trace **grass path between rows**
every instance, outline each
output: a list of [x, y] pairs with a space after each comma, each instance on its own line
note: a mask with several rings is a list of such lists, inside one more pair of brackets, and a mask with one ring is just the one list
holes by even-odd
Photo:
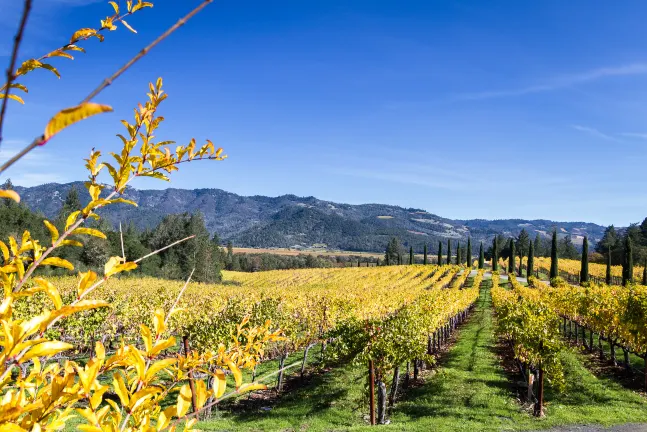
[[[455, 345], [444, 355], [436, 372], [427, 378], [423, 385], [409, 389], [402, 396], [390, 418], [392, 424], [376, 427], [380, 429], [403, 431], [513, 431], [545, 429], [556, 426], [591, 424], [609, 425], [633, 422], [647, 422], [647, 399], [627, 389], [610, 379], [597, 378], [582, 365], [582, 356], [574, 351], [565, 352], [563, 358], [568, 385], [565, 394], [553, 394], [548, 386], [546, 397], [547, 402], [546, 419], [536, 419], [523, 409], [514, 396], [514, 389], [497, 356], [494, 320], [489, 289], [482, 289], [477, 305], [469, 321], [460, 329]], [[205, 430], [301, 431], [339, 431], [375, 429], [365, 425], [366, 407], [363, 398], [365, 394], [366, 372], [363, 368], [344, 366], [314, 377], [308, 384], [285, 395], [267, 410], [258, 409], [237, 413], [222, 413], [219, 418], [199, 423], [198, 428]]]

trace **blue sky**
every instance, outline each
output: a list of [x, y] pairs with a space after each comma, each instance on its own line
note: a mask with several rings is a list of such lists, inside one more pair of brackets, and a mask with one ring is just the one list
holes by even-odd
[[[189, 164], [174, 177], [174, 188], [219, 188], [245, 195], [278, 195], [288, 193], [350, 203], [379, 202], [419, 208], [450, 218], [540, 218], [624, 225], [647, 217], [647, 49], [646, 2], [587, 0], [525, 2], [513, 1], [235, 1], [218, 0], [136, 65], [95, 100], [113, 106], [116, 113], [101, 115], [65, 132], [8, 172], [14, 183], [23, 185], [80, 180], [85, 176], [81, 160], [93, 146], [109, 152], [117, 147], [121, 118], [129, 118], [136, 103], [144, 98], [147, 83], [162, 75], [169, 97], [161, 111], [167, 120], [157, 136], [182, 142], [210, 138], [230, 155], [226, 162]], [[157, 0], [154, 7], [129, 19], [138, 35], [121, 28], [99, 43], [93, 40], [83, 44], [88, 50], [73, 62], [62, 58], [53, 61], [63, 75], [60, 80], [47, 71], [37, 70], [22, 81], [31, 88], [24, 106], [11, 103], [0, 156], [1, 160], [33, 138], [57, 109], [78, 103], [94, 86], [200, 1]], [[72, 0], [36, 0], [21, 54], [24, 59], [65, 43], [77, 28], [93, 26], [113, 9], [104, 1]], [[0, 62], [6, 63], [21, 4], [16, 0], [0, 0]], [[133, 186], [143, 188], [165, 188], [167, 183], [146, 180]]]

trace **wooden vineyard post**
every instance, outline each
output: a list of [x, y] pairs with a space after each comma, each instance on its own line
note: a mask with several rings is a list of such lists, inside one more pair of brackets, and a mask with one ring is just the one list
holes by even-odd
[[374, 369], [374, 364], [373, 360], [369, 360], [369, 392], [370, 392], [369, 396], [370, 424], [375, 426], [375, 403], [374, 394], [375, 390], [374, 386], [375, 382]]
[[[191, 392], [192, 402], [192, 406], [193, 412], [197, 411], [196, 410], [197, 404], [195, 388], [195, 385], [192, 372], [189, 372], [189, 384]], [[188, 356], [189, 352], [189, 344], [188, 337], [184, 335], [183, 340], [184, 350], [185, 356]]]
[[647, 392], [647, 351], [644, 355], [644, 391]]
[[400, 366], [396, 366], [394, 370], [393, 380], [391, 386], [388, 404], [389, 407], [393, 407], [395, 399], [397, 394], [399, 378], [400, 378], [399, 367]]
[[527, 401], [532, 401], [533, 389], [534, 379], [534, 375], [528, 365], [526, 365], [527, 383]]
[[535, 405], [534, 414], [537, 417], [543, 417], [543, 406], [544, 384], [544, 371], [542, 366], [540, 365], [539, 371], [538, 384], [538, 388], [537, 401]]
[[285, 360], [287, 359], [287, 350], [286, 353], [282, 354], [279, 360], [279, 372], [277, 380], [277, 392], [281, 393], [283, 386], [283, 381]]

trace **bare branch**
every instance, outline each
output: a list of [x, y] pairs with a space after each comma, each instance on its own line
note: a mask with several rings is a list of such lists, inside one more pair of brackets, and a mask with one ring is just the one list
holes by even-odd
[[178, 244], [195, 237], [195, 235], [192, 235], [176, 241], [168, 245], [137, 259], [137, 260], [133, 261], [134, 263], [138, 263], [147, 258], [151, 256], [159, 253]]
[[23, 34], [32, 5], [32, 0], [25, 0], [22, 17], [16, 34], [14, 38], [14, 44], [9, 66], [6, 72], [7, 78], [6, 86], [4, 90], [4, 97], [2, 100], [0, 110], [0, 145], [2, 141], [2, 131], [8, 98], [10, 91], [11, 85], [16, 77], [14, 73], [15, 68], [20, 44], [22, 40]]

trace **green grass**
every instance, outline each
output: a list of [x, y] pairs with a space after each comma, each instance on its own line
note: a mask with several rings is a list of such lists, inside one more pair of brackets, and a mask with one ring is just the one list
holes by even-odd
[[[536, 419], [523, 409], [516, 399], [511, 377], [506, 375], [495, 352], [494, 323], [488, 290], [483, 290], [477, 307], [470, 321], [461, 329], [456, 343], [443, 359], [438, 372], [427, 378], [424, 385], [408, 390], [396, 407], [390, 418], [391, 424], [380, 428], [402, 431], [503, 431], [531, 430], [571, 424], [602, 424], [607, 425], [629, 422], [647, 422], [647, 402], [643, 397], [624, 388], [612, 379], [597, 378], [582, 365], [583, 357], [572, 349], [563, 354], [568, 387], [564, 394], [554, 394], [548, 386], [546, 396], [546, 419]], [[307, 431], [368, 430], [364, 418], [368, 411], [365, 402], [366, 370], [346, 365], [316, 376], [307, 384], [288, 393], [277, 401], [268, 401], [269, 412], [257, 408], [239, 412], [219, 412], [219, 417], [199, 424], [202, 430]]]

